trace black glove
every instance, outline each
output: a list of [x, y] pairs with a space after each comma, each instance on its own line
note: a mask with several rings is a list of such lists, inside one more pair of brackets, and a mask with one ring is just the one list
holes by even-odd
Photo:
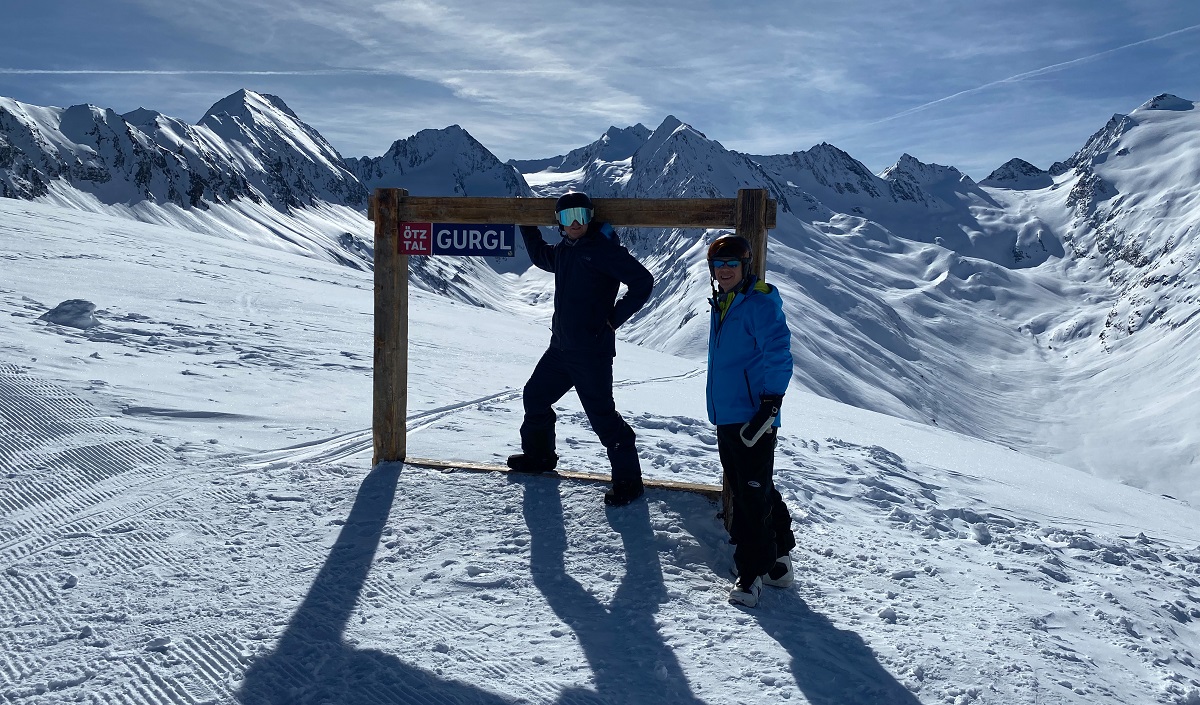
[[739, 432], [740, 437], [744, 444], [749, 447], [755, 445], [763, 435], [771, 429], [782, 405], [783, 395], [763, 394], [760, 398], [760, 407], [753, 417], [745, 424], [741, 428]]

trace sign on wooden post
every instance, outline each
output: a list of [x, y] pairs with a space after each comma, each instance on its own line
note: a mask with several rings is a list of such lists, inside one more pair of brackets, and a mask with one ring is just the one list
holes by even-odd
[[[505, 241], [499, 225], [553, 225], [555, 198], [409, 197], [405, 189], [380, 188], [370, 197], [369, 216], [375, 223], [375, 346], [373, 415], [374, 463], [405, 460], [406, 444], [408, 321], [408, 258], [410, 254], [502, 254], [512, 250], [512, 241]], [[765, 189], [740, 189], [736, 199], [593, 199], [595, 218], [619, 227], [732, 229], [750, 242], [754, 250], [754, 270], [761, 280], [765, 275], [766, 231], [776, 226], [776, 203]], [[727, 528], [732, 513], [727, 485], [723, 493]]]
[[404, 253], [410, 255], [477, 256], [515, 257], [516, 228], [513, 224], [495, 225], [485, 225], [450, 223], [425, 223], [401, 222], [399, 246]]

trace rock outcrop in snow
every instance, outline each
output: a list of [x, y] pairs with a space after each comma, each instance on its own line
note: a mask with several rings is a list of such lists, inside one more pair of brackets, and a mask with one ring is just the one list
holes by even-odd
[[1018, 158], [1013, 158], [992, 172], [983, 181], [979, 182], [981, 186], [1019, 190], [1034, 190], [1048, 187], [1053, 184], [1053, 177], [1049, 171], [1043, 170], [1028, 162]]

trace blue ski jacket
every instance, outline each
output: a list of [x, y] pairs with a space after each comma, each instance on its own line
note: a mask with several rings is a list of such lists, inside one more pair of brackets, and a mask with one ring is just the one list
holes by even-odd
[[[537, 227], [521, 225], [520, 229], [531, 260], [535, 266], [554, 273], [555, 285], [551, 346], [566, 351], [615, 356], [615, 330], [646, 303], [652, 291], [654, 280], [649, 271], [620, 244], [617, 234], [610, 224], [593, 221], [584, 236], [574, 241], [566, 237], [554, 245], [546, 243]], [[622, 282], [628, 287], [626, 293], [618, 300], [617, 295]]]
[[[761, 394], [785, 394], [792, 375], [793, 362], [790, 350], [790, 333], [782, 307], [782, 301], [777, 289], [750, 276], [743, 285], [729, 294], [733, 300], [722, 303], [723, 295], [714, 296], [710, 303], [712, 307], [709, 343], [707, 389], [708, 420], [716, 425], [739, 424], [749, 421], [759, 408]], [[778, 416], [773, 425], [781, 426]]]

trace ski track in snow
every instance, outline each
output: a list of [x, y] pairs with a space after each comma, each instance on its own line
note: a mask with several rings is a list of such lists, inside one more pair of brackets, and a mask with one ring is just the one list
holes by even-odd
[[[7, 430], [36, 417], [36, 429], [55, 429], [54, 438], [30, 438], [31, 447], [87, 448], [87, 454], [5, 454], [2, 609], [20, 618], [6, 630], [0, 690], [9, 702], [48, 703], [88, 698], [109, 703], [294, 702], [626, 702], [632, 687], [639, 702], [809, 701], [814, 703], [1063, 702], [1055, 690], [1118, 703], [1129, 678], [1148, 693], [1197, 674], [1191, 655], [1157, 648], [1155, 635], [1200, 617], [1196, 579], [1200, 558], [1147, 537], [1105, 538], [997, 514], [979, 515], [889, 450], [832, 440], [782, 439], [778, 484], [798, 520], [797, 587], [765, 593], [760, 609], [743, 611], [724, 605], [732, 558], [713, 503], [696, 495], [655, 490], [627, 511], [603, 511], [595, 487], [550, 479], [440, 472], [388, 463], [366, 473], [370, 448], [354, 433], [230, 462], [230, 458], [175, 457], [158, 443], [128, 449], [130, 434], [60, 387], [6, 364], [0, 371], [0, 415]], [[637, 417], [641, 430], [656, 426], [713, 454], [704, 422]], [[1175, 601], [1145, 594], [1128, 576], [1129, 567], [1177, 590]], [[952, 620], [977, 633], [977, 641], [937, 645], [939, 626]], [[971, 603], [983, 591], [1003, 608], [980, 612]], [[1085, 628], [1062, 639], [1055, 630], [1081, 621]], [[425, 513], [436, 508], [444, 521], [432, 525]], [[696, 676], [715, 671], [729, 675], [715, 681]], [[1082, 655], [1109, 652], [1111, 661]]]

